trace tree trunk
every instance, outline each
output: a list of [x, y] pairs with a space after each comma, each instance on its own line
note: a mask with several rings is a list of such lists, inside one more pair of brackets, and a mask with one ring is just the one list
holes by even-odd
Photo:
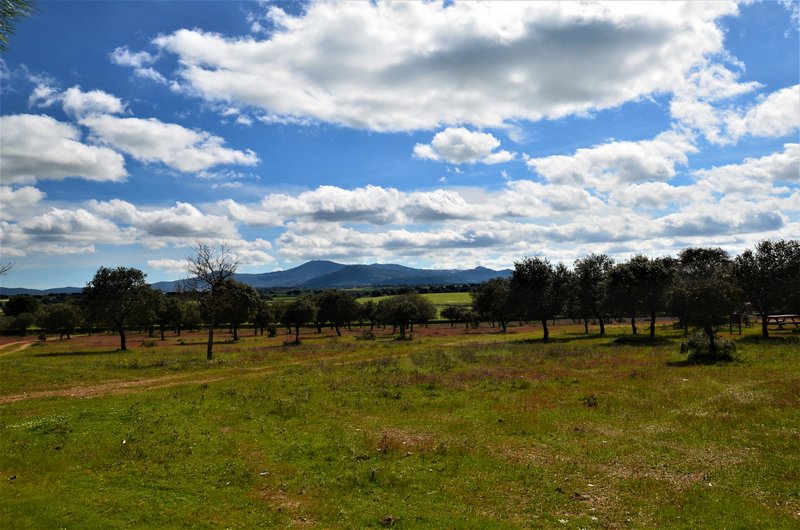
[[717, 353], [716, 337], [712, 326], [706, 326], [705, 329], [707, 335], [709, 339], [709, 348], [711, 356], [715, 357]]
[[207, 350], [207, 360], [213, 360], [213, 340], [215, 323], [213, 318], [209, 325], [208, 335]]
[[547, 342], [549, 338], [549, 331], [546, 319], [541, 320], [541, 321], [543, 328], [543, 342]]
[[119, 326], [120, 344], [120, 350], [122, 351], [126, 351], [126, 337], [125, 330], [123, 326]]
[[762, 335], [765, 339], [769, 337], [768, 321], [768, 316], [766, 312], [761, 314], [762, 320]]
[[339, 323], [334, 323], [334, 327], [337, 334], [337, 336], [341, 336], [340, 328], [338, 324]]
[[637, 330], [635, 316], [635, 312], [631, 317], [631, 323], [632, 331], [633, 335], [637, 335]]
[[601, 336], [605, 334], [605, 324], [604, 320], [602, 316], [599, 312], [595, 312], [595, 315], [599, 323], [600, 329], [600, 334]]
[[651, 313], [650, 335], [650, 339], [655, 340], [656, 315], [655, 310], [652, 310]]
[[299, 343], [299, 325], [298, 325], [296, 326], [295, 327], [296, 332], [295, 337], [295, 343]]
[[164, 341], [165, 339], [165, 327], [164, 325], [160, 325], [160, 329], [161, 341]]
[[506, 331], [507, 326], [505, 321], [500, 321], [501, 328], [503, 333], [507, 332]]
[[233, 324], [232, 327], [233, 335], [233, 339], [234, 341], [238, 341], [238, 324]]
[[585, 334], [587, 334], [589, 333], [588, 324], [588, 319], [584, 318], [583, 321], [584, 319]]

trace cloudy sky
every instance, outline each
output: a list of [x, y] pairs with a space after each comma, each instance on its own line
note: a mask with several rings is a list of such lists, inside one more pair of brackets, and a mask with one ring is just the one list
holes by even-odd
[[16, 264], [1, 284], [41, 288], [85, 284], [100, 265], [140, 267], [152, 282], [184, 276], [185, 257], [198, 239], [227, 241], [241, 256], [243, 273], [290, 268], [313, 258], [348, 263], [390, 262], [430, 268], [505, 267], [528, 255], [569, 263], [593, 251], [623, 259], [635, 253], [666, 256], [690, 245], [719, 245], [735, 254], [764, 238], [800, 238], [800, 76], [798, 51], [800, 12], [797, 1], [685, 3], [449, 2], [100, 2], [40, 1], [38, 14], [20, 22], [0, 65], [2, 79], [0, 116], [0, 262]]

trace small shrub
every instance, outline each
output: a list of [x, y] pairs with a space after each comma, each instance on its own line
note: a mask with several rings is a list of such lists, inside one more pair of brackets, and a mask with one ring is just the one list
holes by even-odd
[[359, 335], [355, 338], [358, 340], [368, 340], [372, 341], [376, 340], [376, 336], [375, 335], [372, 331], [368, 330], [363, 330], [360, 335]]
[[582, 397], [581, 400], [584, 406], [588, 408], [596, 408], [598, 405], [598, 401], [597, 397], [593, 394], [590, 394], [590, 395]]
[[274, 324], [270, 324], [267, 326], [268, 336], [269, 337], [275, 337], [277, 334], [278, 327]]
[[693, 362], [704, 362], [731, 361], [736, 350], [736, 345], [733, 341], [722, 338], [715, 339], [717, 353], [711, 353], [709, 337], [704, 333], [698, 332], [688, 336], [686, 341], [682, 342], [680, 349], [681, 353], [688, 354], [688, 361]]
[[157, 343], [155, 340], [142, 340], [140, 347], [148, 347], [153, 348], [151, 347], [156, 347]]

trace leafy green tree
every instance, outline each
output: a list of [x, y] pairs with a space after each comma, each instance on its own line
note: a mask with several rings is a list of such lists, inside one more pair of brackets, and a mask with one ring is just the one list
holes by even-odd
[[18, 335], [23, 336], [27, 334], [27, 330], [35, 324], [37, 320], [37, 315], [29, 312], [22, 312], [12, 317], [6, 317], [4, 320], [4, 328]]
[[670, 257], [658, 258], [652, 258], [642, 255], [636, 255], [626, 262], [620, 265], [611, 282], [611, 293], [631, 316], [631, 320], [634, 334], [636, 334], [635, 319], [636, 314], [640, 311], [650, 316], [650, 338], [655, 340], [655, 325], [657, 313], [665, 310], [667, 306], [667, 293], [671, 285], [677, 264], [676, 260]]
[[319, 294], [317, 298], [318, 312], [317, 318], [321, 322], [330, 322], [334, 327], [338, 336], [341, 336], [340, 327], [358, 318], [359, 312], [359, 306], [356, 297], [348, 292], [335, 289], [329, 289]]
[[[263, 335], [264, 329], [275, 321], [275, 316], [270, 304], [263, 300], [259, 300], [255, 313], [252, 320], [255, 334], [260, 330], [262, 336]], [[270, 329], [272, 330], [270, 336], [274, 336], [274, 325]]]
[[377, 304], [372, 300], [368, 300], [360, 305], [359, 314], [359, 318], [361, 322], [366, 321], [370, 323], [370, 331], [372, 331], [377, 321]]
[[146, 274], [140, 270], [133, 268], [118, 267], [114, 269], [101, 267], [90, 282], [84, 287], [82, 300], [85, 307], [94, 315], [99, 315], [101, 320], [110, 324], [118, 333], [120, 337], [120, 351], [126, 351], [126, 326], [131, 318], [139, 311], [149, 298], [150, 289], [145, 280]]
[[300, 327], [304, 326], [309, 323], [315, 320], [317, 312], [317, 307], [313, 300], [307, 296], [300, 296], [287, 304], [283, 309], [282, 317], [281, 318], [283, 323], [295, 329], [295, 343], [300, 344], [299, 333]]
[[493, 278], [479, 285], [475, 290], [471, 292], [473, 310], [479, 315], [479, 318], [492, 322], [497, 322], [500, 326], [503, 332], [506, 332], [508, 323], [518, 315], [515, 303], [511, 296], [511, 278]]
[[59, 303], [46, 305], [41, 312], [38, 319], [39, 326], [49, 333], [59, 333], [62, 339], [65, 334], [67, 339], [71, 339], [70, 335], [81, 325], [82, 317], [80, 309], [75, 304]]
[[427, 327], [428, 322], [436, 318], [437, 310], [435, 304], [427, 298], [418, 293], [407, 293], [399, 296], [407, 297], [415, 306], [417, 310], [416, 316], [412, 321], [412, 327], [411, 331], [413, 331], [413, 322], [423, 324]]
[[167, 327], [172, 327], [177, 330], [181, 327], [184, 316], [184, 313], [180, 301], [159, 291], [155, 291], [153, 310], [154, 310], [155, 322], [159, 325], [161, 341], [165, 340], [165, 331]]
[[642, 297], [638, 287], [636, 279], [638, 272], [636, 268], [638, 264], [634, 262], [628, 261], [614, 265], [609, 272], [607, 288], [606, 308], [616, 315], [622, 314], [630, 317], [632, 333], [637, 335], [636, 317], [642, 306]]
[[234, 341], [238, 340], [238, 330], [241, 325], [254, 317], [260, 303], [259, 293], [251, 286], [228, 278], [219, 285], [215, 296], [216, 302], [215, 308], [218, 322], [230, 322]]
[[36, 9], [36, 2], [32, 0], [0, 0], [0, 51], [4, 52], [8, 50], [9, 37], [15, 33], [15, 22], [20, 19], [30, 16]]
[[411, 297], [399, 295], [387, 299], [381, 300], [378, 304], [376, 312], [377, 312], [379, 320], [385, 323], [391, 323], [395, 328], [399, 327], [400, 331], [400, 337], [404, 339], [406, 330], [419, 315], [418, 308]]
[[754, 250], [747, 250], [737, 257], [734, 262], [735, 277], [742, 290], [743, 299], [750, 304], [761, 317], [762, 323], [762, 334], [765, 338], [769, 336], [768, 316], [778, 311], [790, 311], [794, 309], [792, 305], [800, 304], [800, 292], [798, 288], [800, 272], [800, 242], [793, 240], [783, 240], [773, 241], [765, 240], [758, 243]]
[[740, 291], [736, 284], [732, 263], [728, 253], [719, 248], [687, 248], [680, 252], [678, 269], [672, 284], [671, 295], [682, 300], [685, 305], [686, 324], [702, 328], [708, 339], [711, 356], [717, 356], [716, 327], [728, 321], [732, 312], [740, 305]]
[[190, 278], [188, 282], [192, 287], [194, 291], [200, 293], [202, 300], [201, 306], [206, 316], [208, 327], [207, 360], [213, 359], [213, 340], [217, 314], [216, 307], [222, 303], [219, 290], [222, 284], [235, 273], [238, 267], [239, 258], [233, 254], [229, 246], [222, 243], [213, 244], [202, 242], [197, 242], [193, 249], [194, 253], [187, 257], [187, 269]]
[[549, 331], [547, 322], [561, 313], [568, 297], [571, 283], [570, 272], [562, 263], [554, 266], [545, 258], [526, 258], [519, 262], [515, 262], [515, 269], [512, 275], [511, 284], [512, 297], [518, 310], [523, 318], [541, 322], [543, 329], [543, 339], [545, 343], [549, 338]]
[[26, 313], [35, 314], [40, 310], [41, 304], [39, 300], [33, 296], [28, 294], [19, 294], [10, 297], [4, 308], [4, 313], [8, 316], [16, 316], [22, 313]]
[[450, 321], [452, 327], [454, 327], [456, 321], [464, 321], [468, 319], [469, 308], [459, 305], [449, 305], [442, 309], [441, 314], [442, 317]]
[[575, 283], [574, 312], [577, 317], [583, 319], [588, 333], [588, 319], [592, 318], [598, 321], [600, 328], [600, 335], [605, 335], [605, 322], [602, 309], [607, 296], [607, 290], [610, 272], [614, 264], [613, 259], [603, 254], [591, 254], [586, 257], [575, 261], [574, 265]]

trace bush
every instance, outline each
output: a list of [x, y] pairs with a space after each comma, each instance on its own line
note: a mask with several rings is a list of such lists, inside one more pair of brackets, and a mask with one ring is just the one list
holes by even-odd
[[704, 362], [729, 361], [733, 359], [733, 355], [736, 350], [736, 345], [733, 341], [722, 338], [716, 338], [716, 354], [712, 354], [710, 347], [710, 342], [708, 336], [702, 332], [697, 332], [687, 337], [687, 340], [681, 343], [681, 353], [688, 354], [688, 360], [691, 362]]
[[376, 336], [373, 332], [368, 330], [364, 330], [360, 335], [355, 338], [358, 340], [376, 340]]

